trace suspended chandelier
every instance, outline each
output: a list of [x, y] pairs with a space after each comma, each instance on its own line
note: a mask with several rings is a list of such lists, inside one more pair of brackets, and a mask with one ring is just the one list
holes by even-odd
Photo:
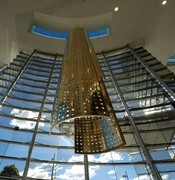
[[76, 28], [71, 32], [64, 57], [63, 67], [61, 75], [61, 79], [57, 93], [55, 98], [55, 102], [53, 108], [52, 120], [51, 125], [53, 127], [57, 126], [63, 130], [70, 133], [72, 129], [70, 125], [68, 129], [67, 126], [62, 126], [65, 124], [73, 124], [73, 130], [75, 141], [75, 153], [84, 154], [92, 154], [105, 152], [117, 149], [119, 147], [124, 145], [125, 143], [120, 127], [111, 103], [103, 81], [103, 74], [98, 63], [96, 55], [85, 32], [83, 28]]

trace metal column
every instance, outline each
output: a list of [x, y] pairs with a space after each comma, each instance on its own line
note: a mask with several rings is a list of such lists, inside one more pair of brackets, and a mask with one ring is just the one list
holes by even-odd
[[6, 70], [8, 66], [6, 65], [2, 66], [4, 67], [0, 67], [0, 73], [4, 73], [2, 72]]
[[51, 174], [51, 180], [54, 180], [54, 174], [55, 162], [55, 154], [54, 152], [54, 156], [52, 160], [53, 160], [53, 164]]
[[89, 180], [89, 173], [88, 160], [88, 155], [84, 155], [84, 161], [85, 175], [85, 180]]
[[152, 175], [154, 179], [155, 180], [160, 180], [162, 179], [157, 169], [153, 163], [152, 162], [152, 158], [149, 152], [146, 148], [143, 141], [141, 136], [133, 119], [130, 111], [125, 100], [121, 90], [120, 89], [120, 88], [114, 76], [109, 64], [107, 61], [104, 53], [102, 53], [104, 60], [105, 63], [107, 67], [113, 82], [116, 90], [117, 91], [123, 105], [125, 109], [128, 116], [129, 120], [134, 132], [134, 134], [145, 156], [147, 162], [150, 168]]
[[32, 139], [30, 145], [29, 151], [28, 152], [28, 156], [24, 171], [23, 176], [23, 178], [21, 179], [26, 180], [27, 175], [30, 162], [30, 159], [32, 154], [33, 148], [35, 141], [39, 125], [40, 120], [43, 112], [45, 102], [49, 87], [49, 86], [53, 72], [53, 71], [55, 64], [57, 56], [57, 55], [56, 53], [55, 59], [53, 64], [52, 69], [50, 73], [50, 75], [48, 79], [47, 85], [45, 89], [45, 92], [43, 97], [42, 102], [38, 116], [37, 120], [33, 134]]

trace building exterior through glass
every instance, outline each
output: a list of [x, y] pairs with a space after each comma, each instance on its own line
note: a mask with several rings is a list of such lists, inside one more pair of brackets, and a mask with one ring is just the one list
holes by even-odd
[[[74, 134], [63, 132], [57, 128], [53, 128], [50, 134], [50, 125], [55, 94], [60, 80], [60, 75], [63, 59], [62, 55], [54, 54], [47, 54], [43, 52], [35, 51], [31, 54], [24, 52], [20, 52], [19, 54], [9, 66], [3, 68], [0, 72], [0, 98], [1, 102], [0, 117], [0, 172], [5, 166], [14, 164], [19, 169], [20, 177], [13, 177], [12, 179], [42, 179], [77, 180], [81, 179], [102, 180], [114, 179], [123, 180], [127, 179], [134, 180], [143, 180], [164, 179], [173, 180], [175, 176], [175, 138], [174, 134], [175, 130], [175, 75], [171, 72], [146, 50], [142, 48], [133, 49], [129, 47], [126, 47], [113, 51], [96, 54], [105, 77], [104, 80], [111, 101], [126, 141], [126, 145], [118, 150], [106, 153], [94, 155], [80, 155], [74, 153]], [[61, 125], [68, 128], [73, 128], [73, 124], [66, 122]], [[0, 179], [11, 179], [6, 177], [1, 177]]]

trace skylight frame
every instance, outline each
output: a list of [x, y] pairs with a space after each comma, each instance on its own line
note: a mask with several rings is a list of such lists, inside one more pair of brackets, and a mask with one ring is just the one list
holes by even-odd
[[[32, 30], [30, 31], [34, 34], [49, 38], [59, 40], [66, 40], [68, 39], [69, 33], [67, 32], [52, 31], [52, 30], [44, 28], [34, 25], [33, 27], [32, 25]], [[87, 34], [90, 39], [94, 39], [107, 36], [109, 35], [109, 29], [107, 26], [106, 28], [102, 28], [97, 30], [87, 32]]]

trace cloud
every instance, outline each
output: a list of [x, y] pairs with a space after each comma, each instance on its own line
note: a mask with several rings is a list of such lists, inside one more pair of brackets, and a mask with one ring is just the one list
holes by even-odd
[[50, 177], [49, 175], [50, 173], [49, 169], [46, 168], [47, 165], [46, 164], [42, 164], [38, 166], [36, 166], [36, 167], [32, 169], [30, 168], [28, 171], [28, 177], [37, 178], [46, 178], [46, 179]]
[[74, 155], [67, 161], [70, 162], [83, 162], [84, 160], [84, 159], [83, 155]]
[[[66, 171], [65, 173], [60, 176], [59, 177], [59, 178], [64, 177], [63, 179], [71, 179], [71, 176], [74, 177], [74, 180], [80, 179], [84, 179], [84, 166], [79, 166], [75, 165], [77, 166], [71, 166], [73, 167], [67, 170]], [[82, 155], [74, 155], [67, 161], [70, 162], [84, 162], [84, 156]], [[90, 178], [91, 178], [96, 175], [96, 170], [100, 169], [99, 168], [99, 166], [89, 166], [89, 174]], [[90, 161], [94, 160], [93, 161], [97, 160], [95, 158], [95, 156], [91, 155], [92, 156], [88, 156], [88, 160]], [[80, 178], [80, 173], [78, 177], [78, 174], [76, 172], [75, 170], [74, 172], [74, 168], [76, 168], [77, 171], [78, 169], [78, 173], [82, 172], [81, 173], [81, 177]]]
[[24, 121], [20, 120], [13, 119], [12, 121], [11, 119], [10, 125], [15, 126], [17, 126], [24, 129], [33, 129], [35, 126], [35, 122]]
[[[150, 179], [150, 176], [146, 175], [141, 175], [143, 176], [140, 176], [136, 178], [132, 179], [133, 180], [143, 180]], [[162, 180], [166, 180], [169, 179], [169, 175], [168, 174], [164, 174], [162, 177]], [[122, 178], [119, 180], [124, 180]]]
[[[105, 162], [103, 163], [112, 161], [123, 160], [123, 157], [120, 153], [116, 152], [112, 152], [110, 153], [106, 153], [102, 154], [101, 153], [99, 157], [95, 157], [94, 155], [90, 155], [88, 156], [88, 160], [91, 162], [95, 162], [99, 163], [100, 162]], [[85, 158], [81, 155], [78, 156], [77, 154], [76, 156], [74, 155], [67, 161], [72, 162], [82, 162], [84, 159]]]
[[110, 175], [111, 175], [115, 174], [115, 171], [113, 170], [111, 170], [107, 173]]
[[116, 152], [112, 152], [110, 153], [106, 153], [101, 155], [99, 159], [100, 162], [109, 162], [112, 157], [112, 160], [116, 161], [121, 160], [123, 160], [123, 155], [122, 157], [121, 153]]
[[111, 179], [116, 179], [116, 174], [115, 170], [110, 170], [110, 172], [109, 170], [107, 174], [111, 176], [109, 176], [110, 178]]
[[[50, 175], [50, 169], [48, 165], [49, 164], [43, 163], [39, 165], [37, 165], [33, 168], [29, 168], [27, 176], [29, 177], [36, 178], [47, 178], [45, 179], [50, 178], [49, 173]], [[20, 172], [20, 175], [24, 174], [22, 173], [24, 172]]]
[[[133, 180], [143, 180], [150, 179], [150, 176], [146, 175], [141, 175], [143, 176], [140, 176], [136, 178], [132, 179]], [[122, 178], [121, 180], [123, 180]]]
[[169, 179], [169, 175], [168, 174], [164, 174], [162, 177], [163, 180], [165, 180]]
[[14, 109], [11, 111], [11, 115], [12, 114], [19, 117], [33, 118], [37, 118], [38, 116], [38, 112], [28, 111], [26, 110]]
[[[57, 175], [56, 179], [69, 180], [84, 180], [85, 178], [84, 170], [84, 166], [82, 165], [74, 165], [70, 168], [65, 169], [65, 172], [61, 174], [60, 172], [58, 173], [58, 171], [63, 170], [63, 167], [60, 167], [60, 165], [55, 165], [54, 172], [57, 172], [56, 174], [60, 174], [58, 175]], [[43, 163], [38, 165], [38, 164], [34, 167], [33, 168], [29, 168], [27, 176], [32, 178], [49, 179], [51, 178], [51, 174], [52, 164]], [[89, 174], [90, 178], [91, 178], [96, 175], [96, 172], [99, 168], [99, 166], [90, 166], [89, 169]], [[22, 177], [23, 174], [23, 171], [19, 173]], [[53, 174], [55, 175], [55, 173]]]
[[[59, 179], [68, 180], [83, 180], [85, 179], [84, 170], [84, 166], [78, 165], [73, 165], [71, 168], [67, 169], [66, 169], [64, 173], [58, 176]], [[90, 178], [94, 177], [96, 174], [96, 172], [99, 168], [99, 166], [89, 166], [89, 174]]]
[[99, 168], [99, 166], [89, 166], [89, 174], [90, 178], [94, 177], [95, 176], [97, 171]]
[[[35, 120], [38, 116], [38, 112], [34, 112], [25, 110], [13, 109], [11, 112], [11, 114], [17, 117], [33, 118], [35, 118]], [[29, 129], [33, 129], [35, 126], [35, 122], [30, 121], [26, 121], [14, 119], [13, 119], [10, 121], [10, 125], [14, 126], [18, 126], [20, 128]], [[44, 125], [44, 123], [39, 123], [40, 127], [43, 127]]]
[[[41, 164], [38, 165], [38, 164], [33, 168], [29, 168], [27, 176], [33, 178], [48, 179], [52, 178], [51, 177], [51, 174], [52, 164], [43, 163]], [[55, 165], [54, 172], [58, 171], [63, 169], [63, 168], [57, 165]], [[23, 175], [23, 171], [21, 172], [20, 173], [21, 177]]]
[[[71, 168], [67, 169], [66, 169], [65, 173], [59, 176], [58, 177], [62, 179], [72, 179], [73, 177], [73, 180], [82, 179], [84, 179], [84, 167], [82, 166], [72, 166]], [[121, 156], [121, 154], [117, 152], [110, 152], [112, 153], [108, 153], [100, 154], [99, 157], [98, 157], [94, 155], [89, 155], [88, 158], [89, 162], [109, 162], [113, 159], [114, 160], [123, 160], [123, 156]], [[83, 162], [84, 160], [84, 159], [83, 155], [74, 155], [67, 161], [70, 162]], [[90, 178], [94, 177], [96, 175], [97, 171], [99, 168], [99, 166], [89, 166], [89, 172]], [[114, 175], [116, 171], [112, 170], [107, 173], [110, 175]], [[112, 159], [111, 157], [112, 155]], [[113, 178], [112, 176], [111, 178]]]
[[76, 179], [83, 180], [84, 178], [84, 166], [79, 166], [81, 165], [77, 166], [74, 165], [70, 168], [65, 170], [65, 173], [58, 176], [58, 178], [62, 179], [66, 179], [67, 180], [67, 179], [78, 180]]
[[98, 158], [93, 155], [92, 155], [88, 157], [89, 161], [98, 162], [109, 162], [113, 160], [113, 161], [122, 160], [123, 160], [123, 157], [120, 153], [116, 152], [108, 152], [110, 153], [105, 153], [101, 154]]

